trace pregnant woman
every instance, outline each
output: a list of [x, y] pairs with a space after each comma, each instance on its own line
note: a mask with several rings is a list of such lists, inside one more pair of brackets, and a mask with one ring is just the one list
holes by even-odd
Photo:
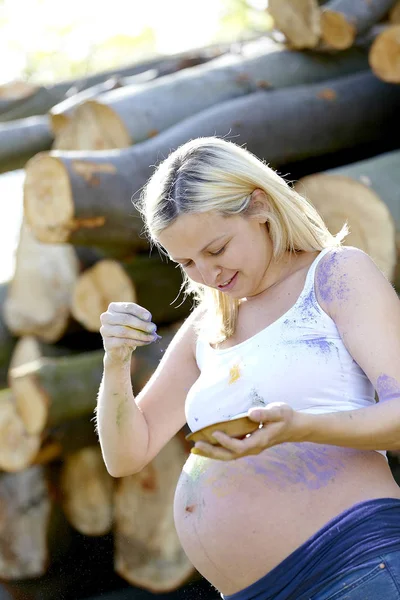
[[130, 360], [133, 349], [159, 339], [149, 311], [137, 304], [114, 302], [101, 317], [101, 332], [105, 347], [104, 373], [98, 397], [97, 425], [104, 461], [111, 476], [120, 477], [136, 473], [149, 463], [187, 422], [192, 431], [245, 414], [260, 426], [250, 435], [239, 440], [217, 431], [214, 435], [215, 443], [197, 442], [184, 467], [176, 489], [174, 511], [176, 528], [182, 545], [192, 564], [228, 600], [400, 600], [400, 491], [387, 464], [386, 451], [400, 449], [400, 302], [391, 285], [365, 252], [342, 244], [347, 232], [346, 226], [334, 237], [313, 207], [260, 159], [234, 143], [213, 137], [193, 139], [170, 154], [155, 170], [138, 203], [150, 241], [182, 270], [185, 292], [195, 300], [195, 307], [176, 335], [151, 379], [135, 398], [132, 393]]

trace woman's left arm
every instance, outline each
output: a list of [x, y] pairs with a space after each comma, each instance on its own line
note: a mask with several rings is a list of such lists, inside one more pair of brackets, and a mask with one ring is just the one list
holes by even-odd
[[336, 325], [346, 347], [354, 359], [363, 370], [377, 391], [379, 402], [369, 407], [354, 410], [318, 415], [302, 415], [307, 418], [303, 425], [307, 432], [305, 441], [349, 447], [367, 450], [400, 450], [400, 301], [394, 289], [369, 256], [356, 248], [347, 247], [326, 257], [326, 263], [319, 266], [322, 271], [316, 279], [316, 293], [327, 308]]

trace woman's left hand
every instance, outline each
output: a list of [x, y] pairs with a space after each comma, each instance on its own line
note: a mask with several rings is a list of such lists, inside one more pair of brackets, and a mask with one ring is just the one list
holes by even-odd
[[219, 445], [214, 445], [203, 442], [197, 442], [191, 452], [202, 456], [227, 461], [250, 455], [255, 455], [270, 447], [283, 443], [304, 441], [306, 436], [305, 427], [306, 415], [294, 410], [290, 405], [280, 402], [269, 403], [266, 407], [256, 407], [249, 410], [247, 415], [251, 420], [262, 424], [261, 428], [242, 439], [233, 438], [222, 432], [216, 432], [212, 435], [217, 441]]

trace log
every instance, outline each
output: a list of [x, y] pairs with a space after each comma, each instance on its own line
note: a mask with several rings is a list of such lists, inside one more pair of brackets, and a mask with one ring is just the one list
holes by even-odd
[[14, 369], [10, 373], [10, 386], [14, 394], [17, 410], [23, 421], [26, 431], [32, 435], [41, 435], [47, 427], [53, 427], [67, 420], [71, 420], [91, 414], [95, 408], [98, 389], [100, 385], [102, 375], [104, 350], [98, 350], [73, 356], [57, 358], [43, 358]]
[[23, 420], [17, 411], [15, 398], [11, 389], [7, 388], [0, 391], [0, 470], [8, 472], [17, 472], [25, 469], [34, 462], [40, 448], [41, 442], [40, 435], [33, 433], [31, 434], [26, 431]]
[[[105, 592], [121, 589], [122, 586], [126, 587], [126, 582], [116, 575], [113, 569], [113, 543], [112, 536], [92, 537], [82, 535], [72, 529], [69, 537], [71, 541], [69, 548], [60, 561], [55, 561], [50, 565], [45, 574], [39, 577], [21, 580], [9, 581], [4, 581], [2, 585], [8, 593], [7, 599], [18, 600], [75, 600], [95, 595], [102, 598]], [[130, 598], [135, 600], [134, 590], [130, 587]]]
[[394, 3], [394, 0], [332, 0], [323, 7], [321, 15], [321, 38], [327, 45], [338, 50], [342, 50], [348, 48], [353, 44], [356, 37], [365, 33], [375, 24], [379, 22], [388, 12]]
[[[6, 299], [3, 306], [3, 317], [8, 328], [16, 335], [33, 335], [46, 342], [53, 342], [59, 340], [66, 331], [70, 315], [70, 309], [73, 287], [78, 276], [78, 262], [74, 249], [66, 245], [45, 244], [38, 242], [26, 225], [25, 219], [21, 226], [20, 237], [16, 254], [14, 276], [8, 287]], [[43, 212], [40, 218], [44, 216]]]
[[38, 90], [38, 86], [31, 83], [18, 80], [16, 80], [0, 85], [0, 113], [9, 110], [11, 106], [15, 105], [16, 103], [21, 102], [32, 95]]
[[74, 289], [71, 307], [71, 311], [74, 318], [90, 331], [98, 331], [100, 326], [100, 315], [107, 310], [109, 304], [113, 301], [135, 302], [147, 308], [153, 316], [153, 320], [159, 325], [171, 323], [183, 318], [189, 314], [191, 307], [191, 302], [187, 300], [176, 307], [172, 303], [178, 298], [182, 280], [181, 272], [170, 262], [162, 261], [158, 254], [151, 257], [144, 255], [137, 255], [128, 262], [119, 262], [112, 260], [102, 260], [79, 276]]
[[[50, 434], [52, 429], [66, 422], [92, 415], [96, 405], [97, 395], [103, 371], [104, 349], [55, 358], [43, 358], [10, 370], [9, 374], [10, 386], [12, 390], [17, 412], [21, 418], [27, 432], [32, 435], [43, 435], [46, 429]], [[154, 371], [162, 357], [178, 325], [175, 324], [158, 329], [162, 339], [148, 347], [137, 348], [132, 357], [131, 371], [134, 376], [137, 370], [138, 355], [146, 358], [146, 375]]]
[[[75, 116], [76, 112], [81, 117], [85, 112], [85, 108], [81, 106], [90, 99], [98, 96], [106, 92], [126, 86], [131, 86], [140, 87], [141, 83], [151, 81], [160, 76], [160, 70], [152, 69], [140, 74], [122, 78], [120, 77], [114, 77], [97, 85], [82, 91], [63, 101], [52, 108], [49, 114], [51, 127], [55, 138], [52, 148], [60, 150], [74, 150], [83, 149], [85, 144], [81, 139], [81, 132]], [[93, 141], [93, 149], [103, 149], [102, 140], [96, 137]], [[92, 131], [96, 124], [91, 122], [92, 118], [90, 112], [86, 111], [89, 121], [86, 125], [88, 130]]]
[[377, 77], [384, 81], [394, 83], [400, 83], [400, 23], [387, 28], [378, 35], [372, 45], [369, 54], [369, 62], [372, 70]]
[[123, 84], [121, 78], [114, 76], [96, 85], [81, 91], [69, 97], [52, 107], [49, 112], [50, 124], [52, 131], [54, 135], [59, 135], [62, 130], [69, 124], [71, 119], [70, 117], [76, 107], [86, 100], [97, 96], [105, 92], [121, 87]]
[[389, 22], [394, 25], [396, 25], [400, 24], [400, 0], [397, 0], [393, 6], [392, 7], [389, 13]]
[[33, 466], [20, 473], [6, 474], [0, 474], [0, 505], [1, 509], [0, 532], [0, 577], [9, 581], [41, 576], [47, 570], [50, 560], [60, 557], [67, 548], [70, 540], [68, 533], [68, 526], [59, 508], [55, 502], [46, 468], [41, 466]]
[[274, 20], [275, 25], [286, 37], [289, 45], [297, 49], [316, 48], [321, 34], [320, 17], [320, 10], [317, 0], [269, 0], [267, 10]]
[[398, 191], [400, 184], [400, 151], [394, 151], [377, 157], [305, 177], [296, 184], [295, 188], [309, 199], [321, 215], [332, 233], [339, 231], [344, 221], [348, 220], [351, 232], [344, 243], [360, 248], [369, 254], [388, 279], [400, 289], [400, 272], [395, 273], [396, 262], [400, 256], [400, 204], [398, 200]]
[[58, 346], [54, 344], [46, 344], [35, 337], [30, 335], [26, 335], [19, 338], [15, 345], [9, 366], [9, 371], [31, 362], [35, 362], [43, 357], [58, 357], [73, 354], [75, 351], [64, 346]]
[[[7, 383], [7, 374], [15, 347], [17, 342], [17, 337], [11, 333], [4, 320], [2, 311], [0, 311], [0, 388], [6, 387]], [[8, 285], [7, 281], [0, 284], [0, 306], [3, 306], [7, 295]]]
[[0, 105], [0, 121], [8, 121], [36, 115], [45, 115], [51, 108], [65, 99], [79, 92], [94, 86], [115, 76], [122, 77], [127, 77], [136, 75], [152, 69], [157, 69], [160, 75], [189, 67], [211, 59], [229, 50], [231, 43], [219, 43], [198, 49], [194, 49], [169, 56], [159, 56], [127, 67], [109, 70], [72, 80], [63, 81], [52, 86], [30, 86], [25, 97], [19, 96], [17, 100], [11, 99]]
[[[368, 69], [368, 48], [357, 48], [336, 57], [328, 54], [294, 52], [272, 42], [268, 38], [254, 44], [248, 44], [241, 55], [226, 55], [199, 66], [172, 74], [151, 83], [139, 86], [128, 86], [115, 90], [83, 103], [75, 112], [71, 126], [72, 134], [69, 145], [63, 143], [62, 148], [72, 150], [100, 150], [124, 148], [148, 139], [191, 116], [225, 101], [252, 93], [261, 88], [274, 89], [327, 80]], [[60, 144], [56, 141], [56, 147], [61, 148]]]
[[157, 368], [166, 350], [183, 321], [179, 321], [171, 325], [159, 329], [158, 332], [162, 337], [157, 343], [139, 347], [133, 352], [132, 373], [132, 390], [136, 396], [145, 386]]
[[54, 138], [49, 125], [49, 118], [45, 116], [16, 120], [6, 123], [0, 123], [0, 173], [10, 170], [11, 165], [13, 170], [23, 167], [30, 158], [39, 152], [50, 149]]
[[68, 242], [73, 244], [100, 246], [108, 241], [128, 252], [135, 252], [139, 243], [143, 243], [142, 222], [131, 203], [131, 198], [136, 199], [152, 173], [154, 165], [171, 151], [190, 139], [205, 136], [228, 137], [239, 144], [245, 144], [249, 150], [275, 167], [308, 158], [375, 143], [389, 144], [393, 134], [393, 123], [397, 121], [400, 87], [381, 82], [370, 71], [345, 77], [318, 84], [299, 86], [294, 90], [288, 89], [258, 92], [220, 104], [181, 122], [155, 138], [123, 150], [100, 153], [42, 153], [33, 158], [27, 165], [24, 195], [25, 216], [35, 236], [45, 243]]
[[163, 593], [174, 590], [188, 580], [193, 574], [195, 570], [182, 549], [175, 529], [173, 517], [173, 499], [178, 478], [187, 457], [187, 453], [176, 435], [163, 449], [153, 461], [137, 474], [117, 480], [115, 488], [115, 516], [114, 533], [115, 543], [114, 564], [116, 572], [131, 584], [156, 593]]
[[113, 496], [114, 480], [107, 472], [100, 449], [98, 445], [90, 446], [77, 451], [66, 456], [62, 465], [60, 482], [62, 498], [62, 506], [69, 523], [82, 534], [96, 536], [104, 535], [111, 531], [113, 519]]

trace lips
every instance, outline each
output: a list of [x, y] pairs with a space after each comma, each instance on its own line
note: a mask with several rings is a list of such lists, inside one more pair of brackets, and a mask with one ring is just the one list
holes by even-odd
[[236, 273], [223, 285], [218, 285], [218, 288], [222, 289], [226, 287], [228, 287], [228, 286], [234, 278], [235, 277], [237, 273]]

